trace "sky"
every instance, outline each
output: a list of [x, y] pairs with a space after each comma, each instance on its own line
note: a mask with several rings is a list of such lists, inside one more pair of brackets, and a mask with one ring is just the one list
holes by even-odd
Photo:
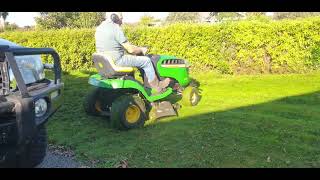
[[[35, 22], [34, 17], [36, 17], [40, 15], [38, 12], [9, 12], [9, 14], [6, 20], [6, 21], [10, 23], [14, 23], [21, 27], [35, 25]], [[134, 22], [138, 22], [141, 16], [145, 15], [146, 14], [150, 15], [158, 19], [165, 19], [168, 14], [168, 12], [123, 12], [123, 22], [133, 23]]]
[[[35, 22], [34, 17], [36, 17], [40, 15], [38, 12], [9, 12], [9, 14], [6, 20], [6, 21], [10, 23], [14, 23], [21, 27], [35, 25]], [[123, 22], [131, 23], [138, 22], [140, 19], [140, 17], [146, 14], [150, 15], [156, 18], [157, 19], [165, 19], [167, 16], [169, 12], [123, 12]], [[272, 14], [272, 12], [268, 12], [267, 14]]]

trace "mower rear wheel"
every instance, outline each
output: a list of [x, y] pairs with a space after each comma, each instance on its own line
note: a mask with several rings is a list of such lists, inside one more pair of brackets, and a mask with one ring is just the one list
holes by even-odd
[[99, 88], [95, 88], [87, 94], [83, 103], [83, 106], [87, 114], [92, 115], [99, 115], [102, 110], [101, 108], [101, 104], [99, 96], [101, 89]]
[[111, 116], [110, 118], [112, 127], [123, 130], [127, 130], [135, 128], [143, 127], [144, 124], [147, 118], [146, 113], [146, 107], [144, 102], [142, 98], [137, 95], [123, 95], [114, 100], [112, 104], [111, 111]]
[[200, 99], [199, 93], [197, 88], [195, 87], [189, 86], [185, 88], [182, 93], [182, 100], [181, 100], [183, 105], [189, 106], [193, 106], [197, 105]]
[[112, 102], [115, 98], [119, 97], [119, 93], [118, 93], [113, 90], [106, 89], [102, 88], [94, 88], [93, 90], [89, 92], [85, 98], [84, 103], [83, 101], [83, 106], [87, 114], [96, 116], [105, 114], [109, 113], [109, 108], [111, 107], [112, 103]]

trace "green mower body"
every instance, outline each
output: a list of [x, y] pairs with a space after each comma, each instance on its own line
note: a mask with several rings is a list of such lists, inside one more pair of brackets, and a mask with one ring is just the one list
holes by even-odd
[[[152, 91], [150, 88], [146, 88], [138, 82], [132, 79], [118, 78], [114, 79], [106, 78], [99, 74], [93, 74], [89, 79], [89, 84], [97, 87], [111, 89], [135, 89], [139, 91], [149, 102], [153, 102], [164, 98], [171, 94], [174, 90], [170, 87], [163, 93], [158, 95], [152, 96]], [[156, 69], [160, 77], [167, 77], [172, 79], [176, 81], [181, 87], [185, 87], [189, 85], [191, 80], [189, 76], [189, 66], [187, 61], [179, 59], [173, 56], [161, 55], [160, 57], [154, 65], [156, 66]]]
[[180, 86], [184, 87], [188, 86], [191, 81], [190, 77], [189, 76], [189, 65], [188, 61], [180, 59], [175, 58], [177, 57], [165, 55], [161, 55], [159, 60], [156, 65], [157, 72], [158, 72], [161, 77], [168, 77], [174, 79], [178, 82]]
[[132, 80], [118, 79], [107, 79], [103, 78], [100, 74], [94, 74], [96, 75], [92, 75], [89, 79], [89, 84], [90, 84], [97, 87], [109, 89], [134, 89], [140, 92], [149, 102], [153, 102], [164, 98], [171, 94], [173, 92], [172, 89], [173, 88], [168, 88], [164, 93], [157, 95], [151, 96], [152, 90], [150, 89], [146, 89], [140, 84], [136, 81]]

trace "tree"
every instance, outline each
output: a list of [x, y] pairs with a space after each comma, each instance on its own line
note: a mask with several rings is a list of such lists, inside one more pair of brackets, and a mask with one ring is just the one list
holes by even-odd
[[29, 31], [32, 30], [30, 31], [35, 30], [35, 26], [24, 26], [21, 30], [25, 31]]
[[57, 29], [70, 26], [70, 22], [74, 21], [75, 16], [74, 18], [75, 13], [71, 12], [40, 12], [40, 17], [36, 17], [35, 19], [37, 27], [43, 29]]
[[148, 26], [155, 22], [159, 22], [161, 20], [156, 19], [152, 16], [146, 14], [140, 18], [139, 25]]
[[266, 14], [266, 12], [246, 12], [245, 14], [248, 16], [265, 16]]
[[319, 16], [320, 16], [320, 12], [275, 12], [273, 16], [273, 18], [277, 20], [284, 19], [293, 19], [301, 17]]
[[167, 17], [166, 20], [166, 22], [170, 23], [181, 22], [199, 22], [200, 20], [200, 16], [198, 12], [170, 12]]
[[79, 13], [77, 18], [75, 19], [73, 23], [73, 27], [80, 28], [92, 28], [97, 26], [102, 22], [104, 18], [105, 12], [81, 12], [83, 13]]
[[67, 27], [70, 28], [91, 28], [96, 26], [100, 24], [103, 20], [104, 16], [104, 12], [40, 12], [40, 17], [36, 17], [35, 19], [37, 27], [37, 28], [44, 29], [58, 29]]
[[19, 26], [17, 24], [13, 23], [12, 24], [8, 22], [5, 22], [5, 26], [4, 30], [7, 31], [14, 31], [19, 29]]
[[211, 20], [218, 21], [232, 20], [249, 19], [267, 19], [266, 12], [209, 12], [208, 15], [207, 19], [213, 21]]
[[246, 15], [246, 19], [253, 20], [266, 21], [266, 22], [270, 20], [271, 18], [268, 16], [267, 16], [266, 12], [247, 12]]
[[8, 12], [0, 12], [0, 30], [4, 30], [5, 28], [5, 21], [7, 17], [9, 14]]
[[237, 12], [218, 12], [216, 13], [215, 14], [216, 18], [218, 21], [229, 20], [237, 20], [241, 18], [241, 17], [245, 17], [245, 14]]

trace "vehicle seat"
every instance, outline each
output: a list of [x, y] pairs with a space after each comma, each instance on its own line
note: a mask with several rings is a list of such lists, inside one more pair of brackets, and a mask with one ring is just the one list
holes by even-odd
[[93, 56], [93, 60], [95, 68], [97, 69], [100, 75], [105, 77], [108, 78], [115, 77], [119, 77], [129, 75], [133, 75], [134, 73], [135, 68], [133, 67], [125, 67], [117, 66], [114, 62], [114, 61], [111, 57], [104, 53], [94, 53]]

